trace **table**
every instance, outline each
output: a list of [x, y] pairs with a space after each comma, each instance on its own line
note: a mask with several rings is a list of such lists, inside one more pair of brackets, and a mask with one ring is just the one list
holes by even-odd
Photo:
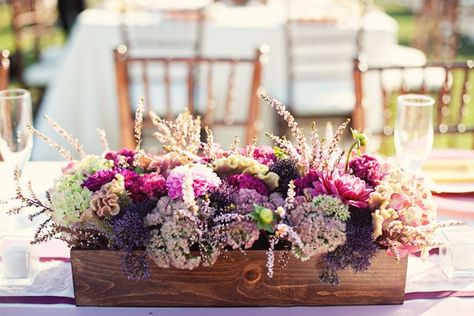
[[[106, 131], [111, 148], [116, 149], [119, 145], [119, 125], [112, 50], [121, 42], [120, 30], [121, 16], [119, 12], [113, 10], [91, 9], [82, 13], [69, 38], [56, 78], [48, 88], [35, 126], [42, 132], [60, 142], [59, 138], [47, 125], [41, 117], [45, 114], [51, 116], [83, 143], [88, 153], [101, 153], [101, 147], [94, 129], [102, 128]], [[223, 55], [240, 57], [253, 54], [255, 48], [265, 43], [270, 46], [269, 61], [264, 70], [263, 84], [268, 94], [281, 100], [286, 101], [285, 44], [284, 33], [285, 11], [282, 5], [285, 1], [272, 1], [280, 4], [269, 6], [256, 5], [247, 7], [228, 8], [221, 5], [214, 5], [210, 9], [204, 32], [203, 54], [211, 56]], [[397, 25], [394, 19], [379, 11], [371, 11], [362, 22], [365, 31], [364, 42], [366, 59], [375, 63], [393, 62], [394, 55], [399, 56], [393, 49], [397, 47]], [[166, 28], [165, 23], [150, 12], [133, 12], [126, 23], [156, 23], [158, 28]], [[37, 142], [34, 147], [33, 160], [58, 160], [60, 156], [44, 144]], [[346, 30], [356, 32], [358, 25], [357, 21], [352, 20], [337, 24], [327, 32]], [[264, 131], [271, 131], [275, 124], [272, 113], [268, 110], [262, 114]], [[352, 85], [352, 66], [349, 60], [345, 83], [350, 91]], [[424, 63], [424, 55], [420, 53], [415, 60], [409, 62]]]
[[[283, 308], [88, 308], [78, 308], [73, 305], [63, 304], [46, 305], [42, 304], [0, 304], [0, 316], [19, 315], [53, 316], [58, 315], [97, 315], [100, 311], [100, 315], [112, 315], [116, 316], [125, 315], [220, 315], [224, 313], [229, 316], [246, 314], [253, 315], [316, 315], [320, 314], [365, 316], [374, 315], [412, 316], [417, 315], [445, 315], [453, 312], [457, 315], [471, 315], [474, 308], [474, 298], [449, 297], [441, 299], [423, 299], [407, 300], [403, 305], [389, 306], [351, 306], [329, 307], [305, 307]], [[32, 180], [34, 189], [40, 192], [51, 185], [54, 177], [60, 173], [60, 168], [66, 163], [52, 162], [31, 162], [26, 165], [24, 172], [24, 181]], [[9, 170], [5, 163], [0, 163], [0, 177], [2, 181], [0, 189], [0, 199], [4, 199], [14, 193], [12, 182], [8, 180]], [[11, 221], [8, 225], [10, 230], [15, 229], [14, 225], [23, 225], [21, 221], [16, 223]], [[0, 227], [0, 232], [5, 232], [5, 217], [1, 217], [0, 222], [4, 225]], [[408, 271], [412, 271], [410, 265], [415, 264], [417, 259], [410, 258]], [[470, 220], [470, 225], [474, 227], [474, 221]], [[61, 247], [55, 247], [56, 250], [61, 251]]]

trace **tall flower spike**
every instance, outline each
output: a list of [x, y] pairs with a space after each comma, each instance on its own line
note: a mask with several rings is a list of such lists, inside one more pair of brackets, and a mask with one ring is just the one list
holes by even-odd
[[72, 161], [73, 159], [71, 153], [42, 133], [29, 124], [27, 126], [33, 133], [36, 136], [46, 143], [48, 145], [54, 149], [67, 161]]
[[105, 152], [110, 150], [109, 145], [107, 140], [105, 131], [103, 129], [99, 129], [99, 128], [95, 130], [97, 131], [101, 144], [101, 145]]
[[307, 168], [309, 164], [309, 150], [303, 130], [299, 126], [289, 111], [287, 111], [285, 105], [276, 100], [269, 97], [265, 95], [261, 95], [261, 98], [268, 103], [271, 107], [275, 109], [280, 116], [286, 121], [291, 133], [294, 138], [296, 142], [296, 149], [300, 157], [299, 160], [300, 164], [302, 164], [302, 167]]
[[203, 149], [204, 153], [205, 156], [209, 157], [213, 162], [217, 157], [215, 151], [215, 146], [214, 141], [213, 134], [210, 128], [206, 126], [205, 128], [206, 138], [206, 142]]
[[187, 111], [178, 115], [178, 116], [174, 122], [167, 121], [161, 118], [152, 112], [150, 114], [153, 123], [156, 127], [158, 131], [155, 133], [155, 137], [165, 146], [171, 148], [176, 147], [181, 152], [187, 151], [193, 155], [197, 154], [201, 145], [201, 121], [199, 117], [195, 118]]
[[236, 135], [233, 140], [230, 148], [230, 152], [233, 154], [239, 154], [239, 148], [240, 140]]
[[310, 166], [311, 167], [316, 169], [319, 165], [322, 162], [319, 159], [321, 155], [322, 146], [320, 137], [318, 133], [318, 130], [316, 126], [316, 122], [312, 122], [311, 141], [312, 150]]
[[86, 155], [85, 151], [83, 147], [76, 138], [75, 138], [55, 121], [50, 117], [48, 115], [44, 115], [44, 117], [48, 123], [61, 137], [67, 141], [67, 143], [71, 145], [74, 149], [80, 156], [82, 158]]
[[[327, 154], [328, 158], [332, 157], [332, 156], [341, 140], [345, 130], [347, 127], [351, 119], [347, 119], [346, 121], [339, 126], [327, 149]], [[326, 159], [324, 162], [324, 169], [333, 167], [329, 165], [330, 161], [330, 159]]]
[[137, 109], [135, 115], [134, 136], [137, 144], [136, 147], [137, 152], [140, 148], [142, 140], [142, 132], [144, 116], [144, 100], [145, 99], [141, 98], [138, 104]]
[[275, 144], [280, 149], [284, 151], [287, 155], [294, 156], [299, 156], [296, 150], [290, 141], [281, 137], [275, 135], [271, 133], [266, 133], [266, 136], [270, 138]]
[[296, 194], [295, 189], [294, 181], [292, 180], [291, 180], [288, 185], [287, 197], [285, 201], [285, 206], [288, 208], [293, 208], [293, 206], [295, 199]]

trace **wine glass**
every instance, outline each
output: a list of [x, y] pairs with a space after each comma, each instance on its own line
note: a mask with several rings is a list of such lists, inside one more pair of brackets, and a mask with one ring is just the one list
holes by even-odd
[[402, 166], [408, 170], [413, 172], [417, 172], [430, 153], [433, 145], [433, 111], [434, 99], [428, 96], [411, 94], [401, 95], [397, 98], [397, 113], [394, 134], [396, 152]]
[[31, 96], [29, 91], [22, 89], [9, 89], [0, 91], [0, 153], [5, 161], [11, 166], [21, 171], [30, 157], [33, 144], [33, 137], [31, 129], [27, 126], [32, 124], [32, 113]]

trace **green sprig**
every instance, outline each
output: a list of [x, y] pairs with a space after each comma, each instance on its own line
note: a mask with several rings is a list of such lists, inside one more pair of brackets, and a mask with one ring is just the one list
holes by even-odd
[[351, 129], [351, 131], [354, 142], [349, 149], [346, 160], [345, 168], [345, 172], [348, 172], [349, 167], [349, 163], [352, 153], [353, 150], [356, 149], [357, 154], [361, 156], [361, 152], [360, 148], [365, 146], [368, 142], [368, 138], [365, 134], [361, 133], [355, 129]]

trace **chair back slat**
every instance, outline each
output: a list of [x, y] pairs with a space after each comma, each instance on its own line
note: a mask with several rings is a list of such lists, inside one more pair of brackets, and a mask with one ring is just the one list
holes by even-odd
[[121, 146], [127, 148], [134, 148], [136, 144], [133, 135], [134, 124], [131, 115], [130, 104], [128, 63], [126, 57], [126, 47], [122, 45], [114, 51], [115, 69], [116, 73], [117, 91], [119, 111], [120, 125], [121, 127], [120, 132]]
[[428, 93], [428, 88], [429, 90], [427, 83], [427, 72], [426, 67], [423, 67], [422, 70], [422, 79], [420, 91], [421, 94], [424, 94]]
[[236, 69], [236, 65], [240, 62], [237, 60], [233, 60], [230, 65], [230, 69], [229, 73], [227, 91], [224, 110], [224, 121], [226, 125], [230, 125], [232, 124], [234, 120], [233, 115], [232, 116], [233, 111], [232, 111], [235, 93], [235, 85]]
[[261, 129], [261, 122], [259, 121], [260, 115], [260, 108], [259, 104], [260, 100], [259, 96], [260, 84], [262, 76], [263, 68], [263, 64], [265, 61], [266, 56], [263, 55], [267, 52], [263, 47], [256, 51], [256, 55], [253, 64], [253, 68], [252, 81], [249, 105], [249, 112], [248, 119], [246, 123], [246, 132], [247, 130], [245, 142], [248, 144], [253, 141], [257, 134], [257, 131]]
[[[204, 115], [204, 123], [211, 127], [220, 126], [227, 126], [231, 123], [245, 128], [245, 141], [251, 140], [255, 135], [258, 128], [259, 113], [258, 108], [259, 104], [257, 91], [260, 87], [264, 49], [258, 49], [254, 58], [220, 58], [194, 57], [190, 58], [182, 57], [137, 57], [128, 55], [124, 45], [114, 51], [114, 55], [116, 68], [119, 108], [122, 130], [122, 146], [132, 148], [136, 145], [133, 136], [133, 112], [129, 105], [137, 102], [130, 99], [131, 72], [128, 68], [137, 63], [148, 66], [149, 70], [136, 78], [145, 86], [146, 104], [152, 104], [154, 111], [159, 105], [152, 101], [156, 90], [152, 88], [147, 88], [153, 81], [153, 75], [151, 71], [158, 71], [152, 66], [161, 66], [164, 90], [164, 110], [166, 117], [176, 114], [175, 105], [171, 100], [175, 93], [173, 84], [178, 83], [171, 71], [181, 69], [173, 66], [184, 66], [186, 71], [184, 74], [186, 87], [186, 106], [191, 113], [197, 115]], [[253, 67], [251, 75], [251, 85], [247, 112], [242, 119], [241, 107], [234, 106], [237, 69], [240, 65], [249, 65]], [[217, 112], [216, 100], [214, 90], [215, 76], [214, 72], [217, 65], [224, 67], [229, 67], [228, 84], [217, 82], [223, 86], [219, 90], [225, 91], [222, 111]], [[200, 84], [198, 73], [202, 69], [207, 69], [207, 79], [202, 81], [207, 84], [207, 93], [204, 94], [206, 103], [205, 107], [201, 107], [198, 100]], [[216, 118], [218, 113], [221, 118]]]
[[187, 107], [191, 113], [195, 113], [195, 97], [194, 99], [195, 93], [195, 71], [196, 69], [195, 64], [196, 60], [190, 59], [187, 63]]
[[216, 107], [216, 103], [214, 98], [213, 85], [214, 84], [213, 79], [214, 62], [210, 61], [208, 64], [207, 79], [207, 89], [206, 102], [207, 104], [205, 113], [204, 118], [204, 123], [209, 126], [213, 124], [215, 118], [214, 116], [214, 112]]
[[141, 63], [142, 69], [142, 79], [144, 87], [144, 97], [145, 95], [144, 101], [145, 113], [150, 113], [148, 112], [152, 110], [150, 88], [148, 72], [148, 62], [145, 58]]
[[[383, 78], [384, 71], [380, 69], [377, 70], [377, 71], [380, 89], [381, 93], [382, 103], [383, 109], [382, 107], [384, 121], [390, 121], [392, 115], [389, 106], [390, 108], [390, 103], [389, 94], [387, 90], [384, 85]], [[393, 133], [393, 129], [386, 125], [383, 129], [383, 134], [388, 136], [392, 134]]]
[[442, 84], [439, 90], [438, 96], [437, 109], [438, 109], [437, 114], [437, 119], [435, 119], [435, 122], [438, 126], [438, 131], [441, 133], [446, 133], [448, 130], [448, 124], [447, 124], [449, 112], [448, 104], [450, 103], [451, 99], [449, 85], [448, 83], [449, 79], [449, 74], [451, 69], [448, 65], [444, 65], [443, 70], [444, 68], [444, 79]]
[[4, 51], [0, 51], [0, 90], [2, 90], [7, 89], [9, 80], [9, 66], [10, 68], [9, 51], [7, 50], [2, 50]]
[[468, 109], [467, 107], [471, 99], [469, 95], [470, 85], [469, 81], [470, 77], [470, 72], [468, 67], [464, 69], [463, 74], [463, 81], [462, 88], [460, 96], [460, 104], [458, 120], [458, 131], [461, 132], [465, 126], [464, 127], [464, 122], [466, 117], [468, 113]]
[[[383, 125], [381, 129], [372, 133], [388, 136], [393, 134], [393, 113], [391, 103], [393, 99], [391, 93], [418, 93], [436, 95], [437, 99], [434, 116], [435, 132], [440, 133], [457, 133], [474, 132], [474, 122], [468, 122], [467, 118], [468, 112], [474, 110], [469, 108], [472, 104], [472, 92], [470, 88], [474, 70], [474, 61], [460, 62], [432, 62], [419, 66], [399, 66], [371, 67], [355, 58], [354, 63], [354, 86], [356, 99], [355, 106], [368, 111], [374, 111], [369, 104], [361, 105], [364, 95], [363, 76], [368, 73], [375, 73], [381, 97], [381, 106]], [[394, 92], [396, 85], [387, 87], [384, 83], [387, 79], [384, 75], [393, 75], [397, 70], [400, 74], [400, 88]], [[455, 73], [460, 73], [456, 80], [452, 79]], [[436, 82], [435, 74], [439, 74], [440, 81]], [[417, 75], [421, 76], [420, 80], [414, 80]], [[443, 71], [442, 76], [437, 71]]]
[[167, 59], [163, 62], [164, 72], [164, 78], [163, 82], [164, 82], [163, 88], [164, 86], [165, 104], [165, 116], [167, 120], [171, 120], [173, 115], [172, 111], [171, 96], [171, 88], [170, 67], [170, 63]]

